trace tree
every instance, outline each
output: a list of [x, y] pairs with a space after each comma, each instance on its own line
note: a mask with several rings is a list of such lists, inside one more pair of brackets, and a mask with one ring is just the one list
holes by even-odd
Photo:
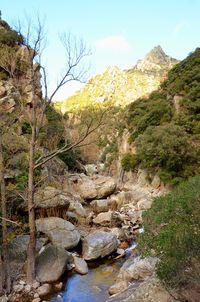
[[[63, 145], [48, 153], [43, 155], [36, 159], [36, 149], [40, 132], [45, 124], [45, 114], [48, 107], [51, 103], [53, 98], [59, 90], [62, 87], [71, 81], [82, 81], [87, 71], [81, 64], [90, 53], [83, 41], [72, 36], [71, 34], [62, 36], [61, 40], [65, 49], [66, 55], [66, 63], [65, 70], [57, 84], [57, 85], [53, 92], [49, 95], [45, 68], [41, 62], [41, 57], [44, 39], [44, 28], [39, 19], [36, 27], [31, 27], [31, 23], [29, 21], [25, 38], [25, 44], [27, 48], [29, 67], [29, 73], [31, 89], [32, 92], [26, 105], [26, 118], [31, 128], [31, 135], [29, 149], [29, 160], [28, 183], [27, 202], [28, 206], [29, 226], [30, 238], [27, 253], [27, 281], [31, 284], [35, 278], [35, 255], [36, 237], [35, 214], [34, 200], [35, 186], [35, 171], [47, 162], [56, 156], [84, 144], [85, 139], [101, 125], [103, 120], [104, 113], [103, 111], [96, 121], [91, 117], [87, 121], [83, 132], [79, 135], [75, 141], [71, 142], [66, 139]], [[41, 71], [42, 71], [44, 84], [44, 95], [43, 97], [38, 93], [35, 75], [36, 68], [38, 65]], [[35, 32], [31, 32], [31, 28], [35, 28]]]

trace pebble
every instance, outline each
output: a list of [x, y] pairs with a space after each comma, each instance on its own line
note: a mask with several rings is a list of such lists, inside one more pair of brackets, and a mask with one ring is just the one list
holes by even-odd
[[40, 302], [42, 300], [39, 298], [35, 298], [31, 301], [34, 302]]

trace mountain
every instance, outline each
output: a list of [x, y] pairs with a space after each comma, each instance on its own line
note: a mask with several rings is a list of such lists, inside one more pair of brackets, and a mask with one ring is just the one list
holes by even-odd
[[154, 92], [147, 98], [141, 98], [129, 105], [126, 109], [126, 120], [130, 135], [129, 139], [136, 148], [137, 164], [144, 168], [157, 171], [162, 179], [166, 183], [177, 183], [200, 172], [199, 168], [200, 156], [199, 152], [200, 142], [200, 54], [200, 48], [197, 48], [193, 53], [174, 67], [168, 74], [167, 80], [162, 83], [160, 89]]
[[144, 59], [138, 61], [135, 66], [134, 65], [132, 69], [128, 70], [129, 72], [138, 70], [139, 71], [146, 74], [157, 76], [166, 76], [167, 72], [176, 64], [179, 62], [178, 60], [166, 55], [161, 46], [155, 46], [144, 58]]
[[127, 70], [122, 70], [115, 66], [110, 66], [101, 74], [95, 76], [89, 80], [85, 87], [63, 102], [57, 102], [55, 106], [61, 108], [62, 112], [80, 109], [84, 107], [93, 106], [101, 104], [106, 105], [106, 104], [123, 107], [140, 97], [149, 95], [154, 90], [158, 88], [160, 84], [166, 77], [167, 73], [174, 65], [178, 63], [178, 60], [172, 58], [165, 54], [161, 47], [157, 46], [148, 53], [143, 60], [139, 60], [135, 66]]

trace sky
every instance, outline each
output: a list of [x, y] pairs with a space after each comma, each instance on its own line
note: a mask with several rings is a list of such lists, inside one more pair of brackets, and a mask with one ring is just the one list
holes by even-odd
[[[92, 55], [88, 58], [90, 62], [90, 76], [101, 73], [109, 66], [115, 65], [123, 69], [127, 68], [135, 64], [137, 60], [142, 58], [155, 46], [160, 45], [167, 54], [182, 61], [191, 51], [200, 46], [200, 0], [87, 0], [36, 0], [32, 1], [22, 0], [0, 0], [0, 9], [2, 13], [2, 19], [6, 20], [11, 26], [17, 23], [17, 19], [23, 21], [27, 16], [33, 20], [39, 15], [41, 20], [45, 20], [47, 46], [44, 52], [43, 57], [44, 63], [48, 71], [49, 81], [49, 91], [53, 90], [64, 67], [65, 57], [64, 51], [59, 39], [60, 34], [64, 32], [73, 34], [83, 39], [88, 46], [92, 50]], [[56, 100], [61, 100], [74, 93], [74, 91], [80, 88], [80, 83], [74, 84], [70, 83], [54, 96]]]

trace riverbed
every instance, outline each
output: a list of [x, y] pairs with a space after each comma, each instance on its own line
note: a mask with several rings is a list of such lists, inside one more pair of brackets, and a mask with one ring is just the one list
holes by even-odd
[[105, 302], [109, 298], [108, 289], [111, 285], [113, 285], [116, 279], [118, 272], [124, 261], [124, 259], [116, 260], [107, 260], [103, 263], [99, 264], [98, 262], [89, 264], [89, 271], [87, 275], [80, 275], [76, 273], [72, 273], [67, 279], [64, 291], [60, 293], [55, 297], [50, 300], [50, 302]]

